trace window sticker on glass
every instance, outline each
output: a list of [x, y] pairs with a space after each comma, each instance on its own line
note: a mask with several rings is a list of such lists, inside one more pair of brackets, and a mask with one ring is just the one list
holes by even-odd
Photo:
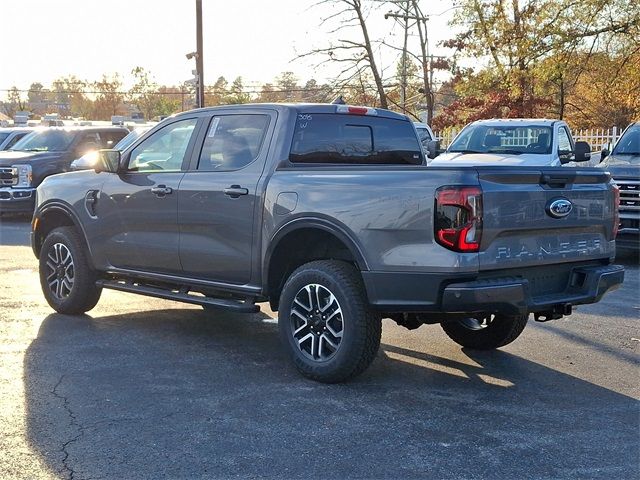
[[215, 117], [212, 122], [210, 128], [208, 135], [209, 138], [213, 138], [217, 130], [218, 126], [220, 122], [220, 117]]

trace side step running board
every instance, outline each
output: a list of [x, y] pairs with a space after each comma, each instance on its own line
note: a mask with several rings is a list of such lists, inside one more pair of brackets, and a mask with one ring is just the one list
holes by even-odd
[[259, 311], [259, 306], [249, 302], [245, 302], [237, 300], [225, 299], [193, 295], [183, 290], [178, 291], [165, 289], [144, 285], [129, 281], [99, 280], [95, 283], [100, 287], [115, 290], [182, 302], [187, 303], [208, 306], [241, 313], [255, 313]]

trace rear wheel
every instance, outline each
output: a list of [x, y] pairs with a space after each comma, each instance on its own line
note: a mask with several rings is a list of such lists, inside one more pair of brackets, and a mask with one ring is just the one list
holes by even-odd
[[279, 325], [281, 339], [296, 367], [303, 375], [314, 380], [329, 383], [345, 381], [363, 372], [374, 359], [379, 347], [381, 334], [381, 318], [369, 308], [361, 278], [354, 267], [344, 262], [328, 260], [307, 263], [294, 271], [287, 281], [280, 298]]
[[523, 331], [527, 323], [528, 315], [511, 316], [505, 315], [488, 314], [480, 316], [466, 318], [444, 322], [441, 325], [445, 333], [455, 342], [464, 347], [486, 350], [499, 348], [513, 342]]
[[90, 265], [86, 253], [84, 241], [73, 227], [59, 227], [49, 233], [42, 245], [39, 260], [40, 283], [46, 300], [53, 309], [60, 313], [69, 314], [80, 314], [92, 309], [97, 303], [101, 294], [101, 288], [96, 286], [97, 274]]

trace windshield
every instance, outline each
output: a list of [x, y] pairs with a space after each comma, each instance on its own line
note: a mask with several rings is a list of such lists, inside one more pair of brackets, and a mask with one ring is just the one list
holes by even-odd
[[447, 152], [472, 153], [479, 153], [530, 154], [551, 154], [552, 132], [550, 127], [531, 125], [509, 126], [493, 126], [477, 124], [466, 126], [450, 146]]
[[26, 136], [15, 144], [11, 149], [15, 151], [67, 151], [75, 136], [75, 132], [62, 130], [43, 130], [45, 131], [35, 132]]
[[640, 163], [640, 125], [634, 125], [626, 130], [626, 131], [617, 143], [612, 153], [614, 155], [631, 155], [636, 157], [632, 163]]

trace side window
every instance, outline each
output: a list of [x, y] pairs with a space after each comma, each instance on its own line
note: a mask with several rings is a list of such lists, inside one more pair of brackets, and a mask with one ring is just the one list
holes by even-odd
[[180, 171], [188, 145], [197, 123], [197, 119], [189, 119], [176, 122], [166, 126], [145, 140], [132, 151], [130, 156], [128, 170], [142, 172]]
[[197, 169], [201, 171], [229, 171], [243, 168], [251, 163], [258, 157], [269, 123], [269, 116], [257, 114], [237, 114], [212, 117], [200, 155]]
[[21, 134], [16, 134], [7, 144], [4, 149], [8, 149], [12, 148], [15, 143], [26, 135], [28, 133], [19, 133]]
[[107, 149], [112, 149], [127, 133], [124, 131], [105, 131], [100, 133], [100, 148]]
[[417, 128], [418, 135], [422, 146], [425, 150], [427, 147], [429, 142], [433, 140], [429, 132], [426, 128]]
[[558, 135], [558, 150], [559, 154], [565, 154], [569, 153], [573, 151], [573, 146], [571, 142], [570, 137], [565, 127], [560, 127]]
[[77, 153], [82, 155], [86, 153], [91, 150], [97, 150], [101, 148], [100, 140], [98, 132], [88, 132], [81, 135], [79, 140], [75, 149]]

